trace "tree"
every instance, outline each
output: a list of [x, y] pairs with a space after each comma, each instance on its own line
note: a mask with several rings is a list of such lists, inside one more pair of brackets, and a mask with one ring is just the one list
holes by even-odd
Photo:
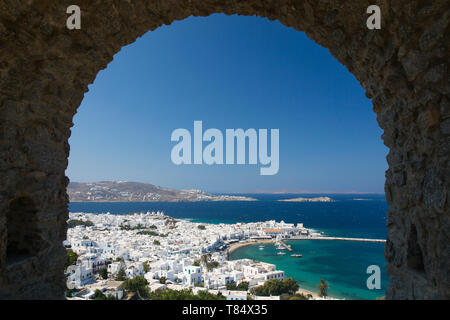
[[165, 284], [167, 280], [167, 278], [165, 277], [160, 277], [159, 280], [161, 284]]
[[233, 282], [226, 284], [227, 291], [228, 290], [237, 290], [237, 287], [235, 283]]
[[249, 282], [243, 281], [237, 286], [237, 290], [242, 291], [248, 291], [249, 286]]
[[291, 295], [295, 294], [295, 293], [299, 288], [299, 286], [295, 279], [291, 278], [285, 278], [283, 281], [283, 291]]
[[98, 289], [97, 288], [94, 292], [93, 300], [117, 300], [115, 296], [111, 295], [107, 295], [107, 297], [103, 292]]
[[68, 249], [67, 251], [66, 249], [66, 257], [65, 270], [68, 266], [76, 264], [78, 257], [78, 256], [72, 249]]
[[201, 230], [205, 230], [207, 228], [203, 225], [198, 225], [197, 228]]
[[206, 267], [208, 271], [210, 271], [217, 267], [220, 264], [216, 261], [214, 261], [206, 263]]
[[117, 274], [115, 278], [116, 281], [125, 281], [127, 279], [125, 270], [122, 268], [121, 267]]
[[299, 287], [295, 279], [291, 278], [286, 278], [282, 280], [276, 279], [272, 279], [268, 280], [261, 286], [254, 287], [250, 290], [252, 294], [260, 296], [266, 296], [286, 294], [291, 295], [297, 291]]
[[154, 240], [153, 243], [155, 245], [160, 245], [160, 242], [158, 240]]
[[323, 279], [321, 279], [319, 284], [318, 285], [319, 296], [324, 297], [328, 296], [327, 295], [327, 291], [329, 286]]
[[106, 296], [103, 293], [103, 292], [98, 289], [96, 289], [94, 293], [93, 299], [98, 300], [106, 300]]
[[238, 284], [237, 286], [235, 282], [228, 283], [226, 286], [227, 290], [233, 290], [244, 291], [248, 291], [249, 286], [249, 282], [243, 281]]
[[106, 268], [103, 268], [99, 270], [99, 275], [100, 275], [102, 279], [107, 279], [108, 277], [108, 273]]
[[203, 291], [199, 291], [197, 295], [193, 294], [192, 290], [190, 289], [177, 290], [167, 289], [163, 290], [159, 289], [149, 294], [152, 300], [225, 300], [225, 298], [222, 294], [215, 295], [209, 292]]
[[200, 266], [201, 264], [200, 260], [198, 258], [196, 261], [195, 259], [192, 265], [195, 266]]
[[144, 261], [142, 265], [143, 265], [143, 269], [145, 273], [149, 272], [150, 271], [150, 267], [148, 261]]
[[144, 299], [148, 299], [150, 297], [150, 293], [147, 280], [142, 276], [137, 276], [136, 278], [130, 279], [125, 280], [122, 284], [121, 287], [128, 292], [132, 292], [136, 293], [140, 297]]

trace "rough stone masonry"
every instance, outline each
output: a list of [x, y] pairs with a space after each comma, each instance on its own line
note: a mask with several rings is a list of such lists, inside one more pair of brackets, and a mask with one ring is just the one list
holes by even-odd
[[[284, 25], [306, 33], [308, 37], [329, 50], [358, 80], [372, 101], [379, 125], [385, 131], [381, 138], [389, 149], [385, 188], [386, 196], [390, 208], [387, 214], [388, 238], [385, 251], [390, 282], [387, 299], [450, 299], [450, 251], [449, 170], [450, 138], [449, 33], [450, 5], [448, 0], [230, 0], [77, 0], [82, 12], [81, 30], [66, 29], [66, 10], [72, 1], [31, 0], [27, 1], [0, 0], [0, 298], [47, 299], [64, 297], [65, 284], [63, 270], [65, 252], [61, 242], [65, 239], [68, 214], [67, 179], [65, 175], [69, 153], [68, 141], [73, 117], [84, 96], [99, 71], [105, 68], [117, 52], [147, 32], [190, 16], [205, 16], [215, 13], [254, 15], [280, 21]], [[373, 4], [379, 5], [382, 13], [381, 30], [369, 30], [366, 26], [366, 8]]]

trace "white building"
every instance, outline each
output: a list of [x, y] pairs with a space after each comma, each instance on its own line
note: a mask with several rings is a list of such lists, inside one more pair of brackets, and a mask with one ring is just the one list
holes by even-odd
[[94, 282], [94, 274], [92, 268], [86, 268], [84, 264], [79, 264], [77, 265], [72, 265], [68, 267], [66, 272], [67, 276], [67, 287], [71, 289], [74, 288], [79, 288], [87, 284]]

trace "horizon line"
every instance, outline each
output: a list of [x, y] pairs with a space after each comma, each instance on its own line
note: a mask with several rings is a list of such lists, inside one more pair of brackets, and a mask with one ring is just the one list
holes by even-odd
[[75, 181], [70, 180], [70, 182], [77, 183], [90, 183], [113, 182], [120, 182], [143, 183], [150, 184], [162, 188], [178, 190], [200, 190], [204, 191], [208, 193], [223, 194], [229, 193], [236, 194], [385, 194], [385, 192], [378, 192], [354, 191], [343, 190], [345, 191], [338, 191], [322, 190], [318, 191], [310, 190], [288, 190], [284, 189], [278, 190], [258, 190], [236, 191], [207, 191], [202, 188], [197, 188], [193, 187], [189, 188], [180, 188], [166, 187], [158, 185], [155, 185], [149, 182], [136, 181], [122, 180], [102, 180], [85, 182]]

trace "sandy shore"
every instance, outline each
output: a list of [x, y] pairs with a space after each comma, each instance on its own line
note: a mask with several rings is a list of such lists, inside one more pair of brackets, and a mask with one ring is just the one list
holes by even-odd
[[228, 253], [230, 253], [234, 251], [239, 248], [250, 245], [254, 245], [264, 243], [272, 243], [275, 241], [271, 240], [257, 240], [255, 241], [251, 241], [242, 243], [238, 243], [232, 244], [228, 250]]
[[296, 293], [301, 294], [305, 296], [311, 295], [314, 298], [319, 298], [318, 294], [311, 291], [305, 289], [299, 288]]

